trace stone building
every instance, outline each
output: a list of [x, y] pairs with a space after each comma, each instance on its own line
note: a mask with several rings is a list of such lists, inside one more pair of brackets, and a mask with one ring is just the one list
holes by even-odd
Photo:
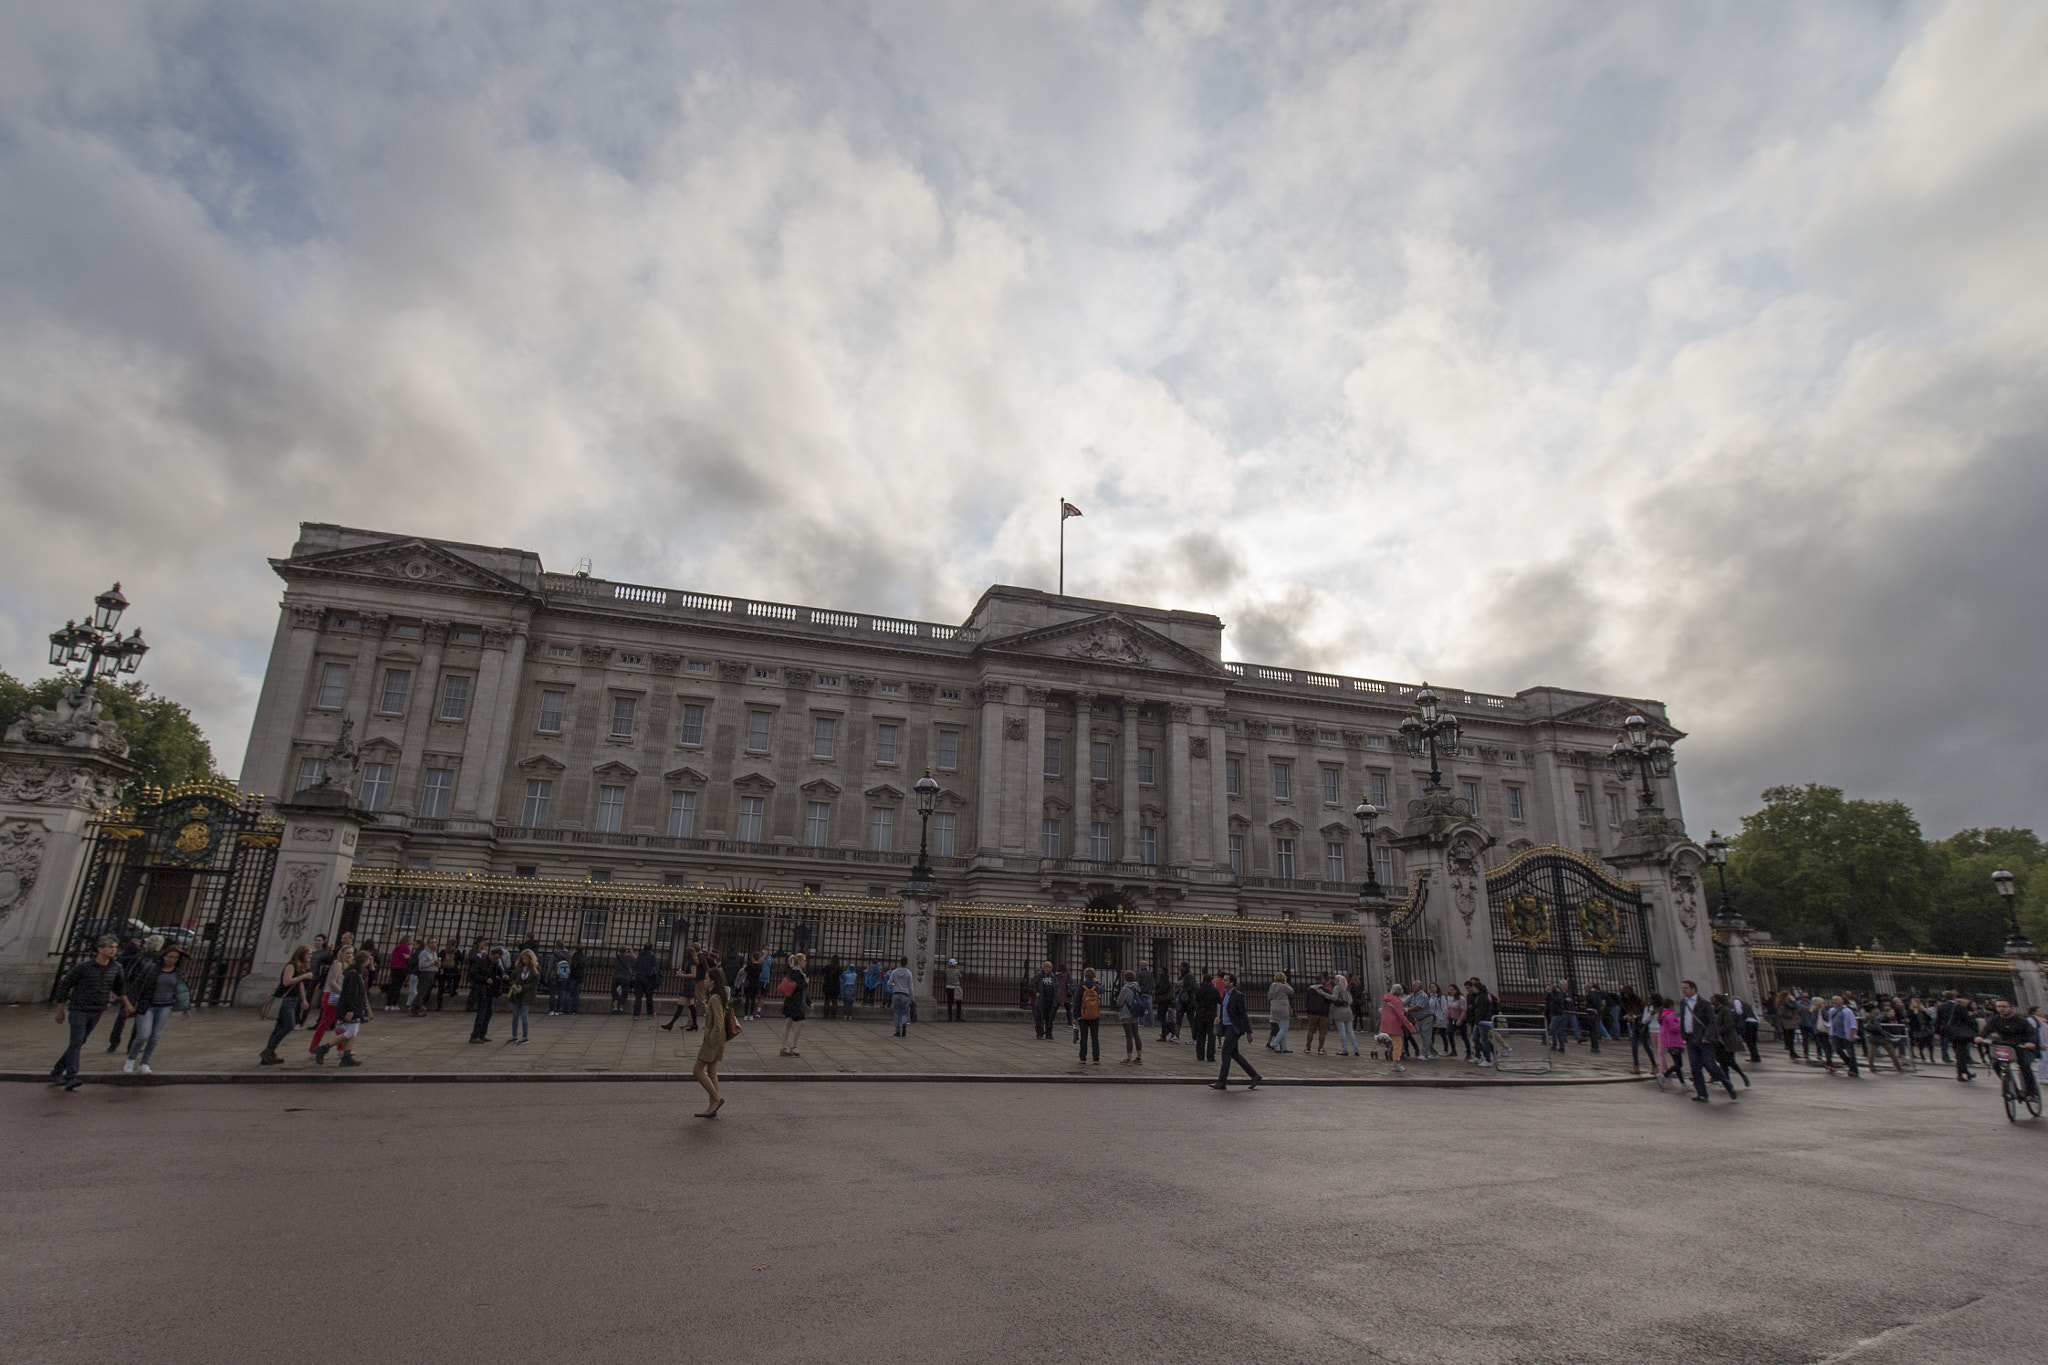
[[[656, 588], [545, 571], [536, 553], [308, 523], [288, 557], [271, 562], [287, 585], [241, 781], [280, 800], [320, 779], [323, 758], [347, 726], [359, 751], [357, 797], [377, 818], [364, 831], [358, 865], [894, 895], [919, 843], [912, 784], [928, 767], [941, 787], [929, 839], [942, 895], [989, 902], [1081, 903], [1107, 896], [1145, 909], [1321, 919], [1349, 916], [1365, 871], [1350, 812], [1363, 797], [1390, 812], [1375, 871], [1389, 888], [1410, 886], [1417, 846], [1400, 837], [1401, 812], [1420, 794], [1428, 766], [1405, 753], [1397, 730], [1417, 686], [1224, 660], [1216, 616], [992, 586], [958, 626]], [[1464, 745], [1443, 772], [1491, 864], [1531, 845], [1558, 844], [1600, 858], [1617, 851], [1636, 800], [1603, 759], [1627, 710], [1640, 709], [1671, 738], [1662, 705], [1544, 686], [1501, 696], [1437, 687], [1464, 724]], [[1675, 824], [1679, 794], [1663, 779], [1661, 808]]]

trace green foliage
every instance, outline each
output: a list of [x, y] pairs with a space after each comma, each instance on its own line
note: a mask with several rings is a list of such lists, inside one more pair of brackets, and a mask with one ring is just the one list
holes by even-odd
[[[142, 769], [123, 798], [132, 798], [142, 784], [168, 787], [178, 783], [218, 776], [210, 746], [184, 706], [154, 693], [141, 681], [132, 679], [116, 683], [98, 682], [95, 686], [106, 715], [113, 720], [130, 746], [128, 758]], [[0, 671], [0, 730], [10, 726], [33, 706], [54, 707], [66, 688], [76, 686], [83, 678], [77, 671], [24, 683]]]
[[2000, 867], [2016, 875], [2022, 926], [2038, 944], [2048, 926], [2048, 878], [2032, 875], [2048, 861], [2048, 849], [2030, 829], [1968, 829], [1941, 841], [1926, 841], [1912, 812], [1903, 803], [1851, 800], [1836, 788], [1813, 785], [1766, 790], [1763, 810], [1745, 818], [1741, 835], [1732, 842], [1728, 871], [1730, 893], [1746, 920], [1783, 942], [1842, 949], [1880, 944], [1888, 950], [1997, 956], [2009, 932], [2009, 918], [1990, 876]]

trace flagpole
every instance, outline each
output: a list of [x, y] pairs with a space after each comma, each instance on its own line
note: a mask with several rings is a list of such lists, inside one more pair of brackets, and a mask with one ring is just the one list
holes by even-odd
[[1064, 523], [1066, 519], [1065, 511], [1066, 501], [1062, 495], [1060, 499], [1059, 516], [1059, 584], [1058, 595], [1064, 597]]

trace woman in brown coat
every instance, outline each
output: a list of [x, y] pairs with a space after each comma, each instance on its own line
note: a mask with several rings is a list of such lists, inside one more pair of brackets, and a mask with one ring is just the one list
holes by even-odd
[[722, 969], [712, 966], [705, 976], [703, 1036], [692, 1075], [707, 1093], [707, 1109], [697, 1112], [696, 1117], [715, 1118], [723, 1104], [718, 1085], [717, 1067], [722, 1059], [727, 1039], [727, 1021], [732, 1015], [732, 1002]]

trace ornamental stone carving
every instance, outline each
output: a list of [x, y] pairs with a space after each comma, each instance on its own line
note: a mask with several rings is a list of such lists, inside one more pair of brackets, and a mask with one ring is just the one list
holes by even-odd
[[1447, 880], [1452, 899], [1469, 937], [1482, 896], [1484, 873], [1479, 860], [1482, 851], [1477, 841], [1469, 836], [1460, 836], [1452, 841], [1446, 852]]
[[325, 622], [326, 612], [324, 608], [306, 605], [292, 604], [289, 608], [293, 629], [320, 630]]
[[1069, 656], [1091, 661], [1144, 666], [1150, 663], [1150, 656], [1126, 635], [1113, 627], [1098, 627], [1083, 638], [1069, 645], [1066, 652]]
[[845, 681], [847, 689], [852, 695], [866, 697], [872, 693], [876, 685], [876, 679], [870, 676], [856, 675], [848, 675]]
[[936, 694], [936, 685], [929, 682], [913, 681], [907, 684], [909, 694], [913, 702], [919, 704], [928, 704], [933, 701]]
[[1023, 741], [1027, 736], [1027, 730], [1026, 721], [1022, 718], [1012, 717], [1005, 720], [1005, 734], [1007, 739], [1015, 741]]
[[96, 693], [82, 688], [68, 688], [52, 708], [34, 707], [6, 731], [5, 738], [9, 742], [51, 745], [105, 752], [117, 757], [125, 757], [129, 747], [113, 720], [105, 716]]
[[783, 679], [789, 690], [803, 690], [809, 687], [814, 675], [812, 669], [785, 665], [781, 670]]
[[365, 612], [360, 615], [361, 629], [366, 636], [381, 636], [388, 633], [392, 620], [389, 613]]
[[[286, 942], [296, 942], [303, 934], [311, 919], [317, 898], [318, 884], [321, 868], [315, 863], [291, 863], [285, 869], [285, 884], [279, 898], [276, 928], [277, 937]], [[326, 835], [332, 832], [324, 829], [319, 832]]]
[[1198, 735], [1190, 737], [1190, 758], [1205, 759], [1209, 756], [1209, 742], [1207, 737]]
[[614, 652], [610, 647], [596, 646], [584, 646], [580, 651], [582, 660], [586, 666], [603, 666], [609, 663]]
[[511, 644], [512, 632], [503, 629], [484, 627], [481, 633], [483, 647], [493, 649], [505, 649]]
[[1698, 881], [1689, 864], [1680, 864], [1673, 872], [1671, 879], [1674, 907], [1677, 919], [1690, 941], [1697, 943], [1700, 915], [1700, 902]]
[[682, 656], [672, 654], [654, 653], [649, 656], [651, 670], [656, 673], [671, 674], [677, 673], [683, 662]]
[[42, 862], [47, 838], [46, 830], [36, 822], [16, 819], [0, 825], [0, 925], [18, 909], [26, 905], [33, 891]]
[[429, 644], [445, 644], [453, 624], [447, 620], [429, 619], [422, 621], [423, 637]]
[[0, 798], [30, 804], [70, 805], [95, 810], [110, 809], [117, 801], [121, 783], [116, 774], [96, 770], [85, 763], [38, 757], [0, 761]]
[[747, 666], [743, 661], [721, 660], [716, 663], [720, 680], [731, 683], [739, 683], [745, 680], [747, 673]]
[[1049, 708], [1050, 696], [1050, 690], [1046, 688], [1027, 686], [1025, 692], [1027, 704], [1035, 708]]
[[1169, 722], [1177, 724], [1186, 724], [1191, 721], [1193, 708], [1190, 704], [1178, 702], [1168, 703], [1167, 707]]

